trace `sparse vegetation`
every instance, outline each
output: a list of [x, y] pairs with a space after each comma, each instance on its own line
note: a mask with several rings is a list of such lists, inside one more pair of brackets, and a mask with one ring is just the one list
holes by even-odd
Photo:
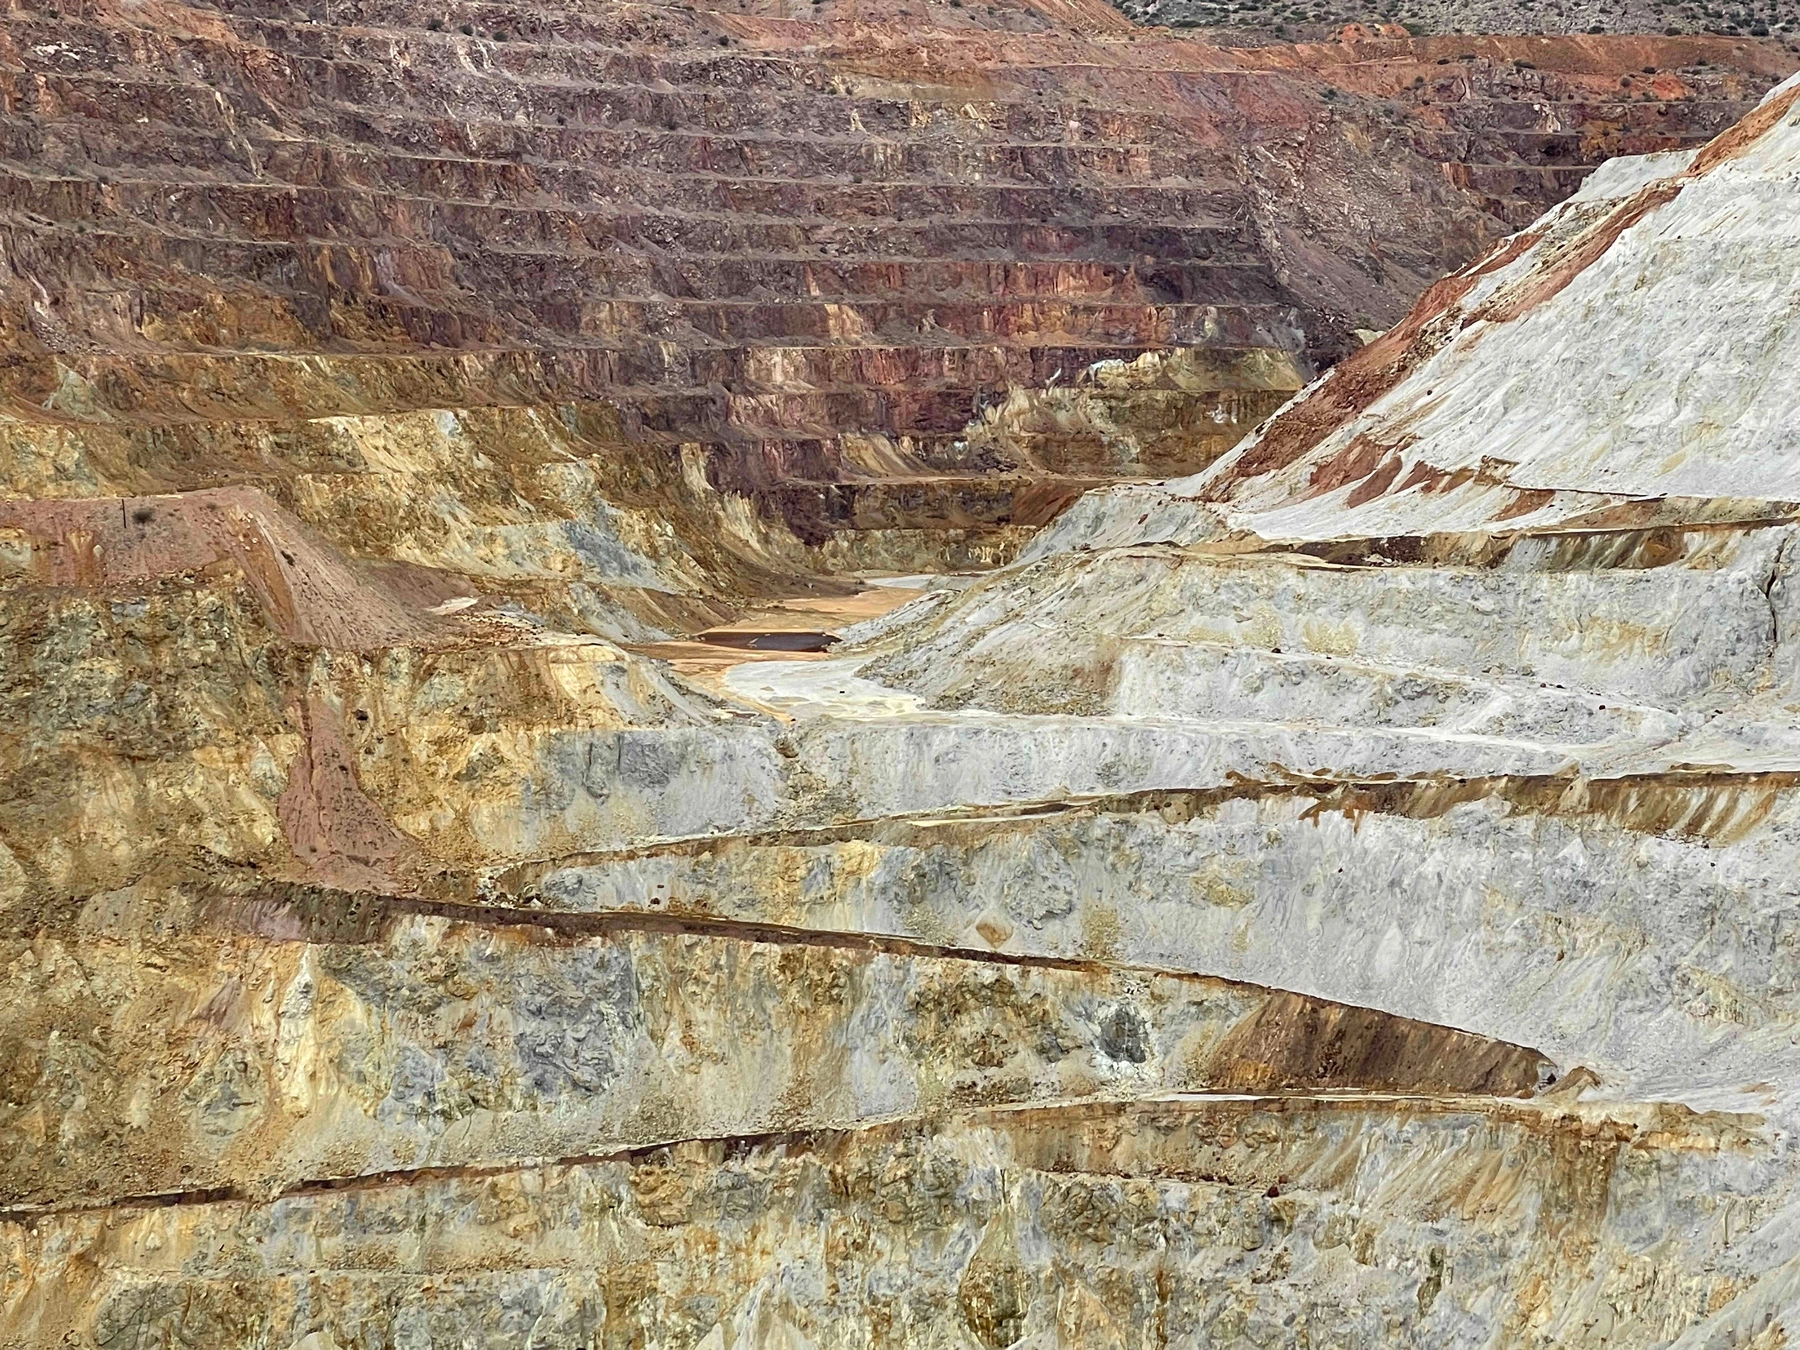
[[1567, 34], [1705, 34], [1764, 38], [1800, 32], [1800, 0], [1755, 0], [1748, 4], [1719, 7], [1704, 0], [1453, 0], [1362, 0], [1350, 5], [1302, 6], [1287, 0], [1114, 0], [1127, 14], [1141, 22], [1179, 28], [1214, 29], [1228, 41], [1289, 40], [1314, 41], [1335, 36], [1348, 23], [1376, 29], [1389, 24], [1412, 35], [1540, 32]]

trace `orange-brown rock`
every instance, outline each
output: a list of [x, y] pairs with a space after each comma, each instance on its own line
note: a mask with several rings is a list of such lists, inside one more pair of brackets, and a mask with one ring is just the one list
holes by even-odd
[[[349, 466], [325, 441], [349, 418], [455, 417], [465, 452], [517, 457], [521, 419], [561, 423], [562, 454], [615, 468], [582, 490], [689, 524], [693, 550], [728, 539], [707, 492], [751, 497], [793, 547], [763, 539], [758, 567], [978, 565], [1000, 559], [1086, 481], [1199, 468], [1366, 330], [1388, 327], [1428, 282], [1563, 196], [1604, 156], [1696, 143], [1734, 119], [1795, 58], [1777, 42], [1691, 38], [1391, 38], [1229, 51], [1165, 31], [1142, 31], [1094, 0], [904, 5], [897, 0], [553, 11], [483, 4], [44, 2], [11, 6], [0, 28], [0, 235], [8, 494], [133, 495], [254, 483], [353, 550], [390, 530], [317, 485]], [[1208, 380], [1103, 411], [1104, 433], [1066, 438], [1057, 463], [991, 428], [1007, 398], [1076, 385], [1092, 363], [1196, 346], [1207, 351]], [[20, 464], [20, 441], [51, 460], [81, 439], [80, 467]], [[1174, 460], [1163, 429], [1206, 423]], [[413, 561], [469, 572], [444, 549], [416, 548]], [[697, 589], [729, 592], [732, 557]]]

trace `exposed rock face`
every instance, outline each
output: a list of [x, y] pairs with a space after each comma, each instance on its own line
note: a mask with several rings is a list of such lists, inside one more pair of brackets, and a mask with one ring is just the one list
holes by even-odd
[[[1694, 1176], [1660, 1193], [1669, 1207], [1623, 1251], [1606, 1254], [1616, 1209], [1591, 1228], [1580, 1279], [1616, 1292], [1496, 1300], [1492, 1277], [1462, 1289], [1460, 1308], [1502, 1343], [1634, 1344], [1784, 1344], [1800, 1307], [1789, 1151], [1796, 1108], [1792, 936], [1800, 701], [1796, 558], [1796, 206], [1800, 206], [1800, 83], [1788, 83], [1739, 126], [1699, 152], [1611, 164], [1529, 231], [1433, 288], [1406, 321], [1330, 373], [1209, 470], [1188, 480], [1091, 494], [1034, 543], [1028, 563], [964, 593], [873, 649], [856, 674], [962, 716], [1068, 718], [1174, 739], [1207, 725], [1216, 742], [1263, 756], [1232, 791], [1172, 867], [1162, 841], [1196, 825], [1135, 819], [1133, 846], [1105, 851], [1145, 882], [1116, 908], [1124, 960], [1176, 961], [1540, 1046], [1590, 1111], [1654, 1100], [1748, 1132], [1716, 1156], [1763, 1160], [1759, 1215], [1704, 1257], [1675, 1255], [1690, 1213], [1712, 1212], [1737, 1183]], [[1711, 1309], [1649, 1290], [1676, 1267], [1733, 1270]], [[1186, 894], [1147, 880], [1187, 873], [1197, 884]]]
[[[347, 552], [437, 567], [572, 626], [619, 638], [703, 621], [658, 597], [754, 595], [768, 572], [965, 568], [1000, 561], [1088, 484], [1202, 468], [1327, 363], [1399, 318], [1426, 284], [1562, 197], [1606, 155], [1696, 144], [1731, 122], [1796, 59], [1776, 42], [1380, 41], [1235, 53], [1135, 27], [1099, 3], [907, 7], [850, 0], [709, 10], [638, 5], [583, 12], [239, 0], [213, 7], [85, 1], [13, 10], [0, 34], [5, 86], [5, 491], [31, 495], [130, 496], [254, 485]], [[1012, 404], [1075, 383], [1089, 366], [1176, 348], [1205, 355], [1128, 406], [1027, 416], [1082, 423], [1048, 463]]]
[[[808, 560], [707, 481], [705, 452], [644, 461], [640, 425], [601, 396], [427, 403], [427, 394], [546, 375], [517, 349], [291, 354], [25, 351], [14, 370], [54, 381], [8, 425], [0, 546], [0, 1345], [205, 1347], [959, 1345], [1778, 1346], [1800, 1328], [1794, 924], [1800, 864], [1794, 573], [1800, 82], [1702, 150], [1614, 164], [1535, 226], [1437, 284], [1412, 312], [1193, 478], [1091, 493], [1004, 572], [874, 619], [829, 658], [736, 663], [704, 687], [624, 646], [625, 633], [694, 623], [752, 572]], [[981, 419], [992, 452], [1167, 466], [1194, 429], [1170, 399], [1213, 358], [1188, 354], [1110, 367]], [[633, 22], [699, 23], [692, 14], [619, 8]]]

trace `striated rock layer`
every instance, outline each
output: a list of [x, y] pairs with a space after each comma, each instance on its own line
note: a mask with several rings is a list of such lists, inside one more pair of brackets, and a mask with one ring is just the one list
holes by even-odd
[[698, 8], [626, 3], [571, 11], [506, 6], [234, 0], [216, 5], [33, 0], [0, 18], [0, 340], [0, 487], [9, 495], [116, 498], [254, 486], [351, 555], [435, 567], [576, 629], [618, 638], [677, 633], [719, 616], [668, 604], [670, 593], [737, 602], [798, 571], [967, 569], [1003, 560], [1086, 485], [1202, 468], [1335, 358], [1399, 318], [1424, 286], [1563, 197], [1606, 156], [1698, 144], [1736, 119], [1797, 58], [1775, 40], [1527, 38], [1372, 40], [1234, 52], [1136, 27], [1098, 1], [909, 6], [882, 0]]
[[[245, 355], [21, 353], [17, 370], [61, 373], [5, 444], [0, 566], [0, 1346], [628, 1346], [1779, 1346], [1800, 1330], [1796, 925], [1800, 888], [1800, 696], [1796, 612], [1800, 80], [1703, 148], [1614, 162], [1532, 226], [1432, 287], [1413, 310], [1192, 477], [1087, 494], [1007, 569], [872, 619], [826, 657], [729, 663], [703, 681], [628, 649], [626, 633], [696, 622], [731, 579], [801, 559], [709, 484], [703, 452], [656, 467], [617, 406], [593, 402], [365, 404], [293, 420], [281, 400], [345, 390], [341, 352], [266, 358], [260, 417], [243, 412]], [[1103, 369], [1065, 397], [1011, 400], [986, 425], [1048, 457], [1103, 423], [1111, 398], [1177, 389], [1210, 359], [1193, 353]], [[517, 371], [517, 353], [457, 352], [427, 373]]]

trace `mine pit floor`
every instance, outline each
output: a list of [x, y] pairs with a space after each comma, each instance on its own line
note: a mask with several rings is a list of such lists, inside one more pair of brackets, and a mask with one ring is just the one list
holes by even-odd
[[[723, 671], [747, 661], [824, 659], [844, 629], [887, 613], [931, 590], [935, 577], [895, 577], [902, 585], [889, 585], [876, 578], [856, 592], [844, 595], [788, 597], [754, 608], [730, 624], [711, 629], [690, 639], [631, 645], [628, 650], [668, 662], [680, 675], [716, 692]], [[947, 578], [952, 585], [960, 578]]]

